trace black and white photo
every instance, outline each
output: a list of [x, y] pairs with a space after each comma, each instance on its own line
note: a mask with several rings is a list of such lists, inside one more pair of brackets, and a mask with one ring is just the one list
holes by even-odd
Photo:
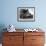
[[17, 20], [20, 21], [26, 21], [24, 22], [28, 21], [26, 22], [31, 21], [35, 21], [35, 7], [18, 7], [17, 10]]

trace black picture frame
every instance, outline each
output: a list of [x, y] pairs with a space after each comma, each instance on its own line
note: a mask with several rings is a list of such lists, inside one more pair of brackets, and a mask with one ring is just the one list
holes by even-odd
[[17, 10], [17, 21], [20, 22], [34, 22], [35, 20], [35, 7], [18, 7]]

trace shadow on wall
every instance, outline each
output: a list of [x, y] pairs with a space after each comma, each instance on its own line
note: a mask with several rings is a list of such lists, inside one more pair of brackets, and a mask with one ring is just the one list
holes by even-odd
[[4, 30], [2, 29], [6, 28], [4, 24], [0, 24], [0, 43], [2, 43], [2, 38], [3, 34], [1, 34], [7, 30]]

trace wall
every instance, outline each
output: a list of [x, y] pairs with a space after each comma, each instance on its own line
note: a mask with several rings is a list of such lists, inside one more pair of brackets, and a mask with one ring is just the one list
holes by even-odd
[[[0, 16], [0, 26], [1, 24], [0, 28], [1, 26], [4, 27], [5, 27], [9, 25], [9, 24], [13, 24], [16, 28], [22, 28], [20, 29], [26, 28], [30, 28], [28, 27], [32, 28], [30, 27], [35, 28], [39, 27], [46, 28], [46, 20], [45, 22], [46, 18], [46, 7], [45, 3], [46, 5], [46, 0], [19, 0], [21, 1], [17, 0], [0, 0], [0, 13], [1, 11]], [[35, 22], [18, 22], [17, 19], [17, 7], [35, 7]]]

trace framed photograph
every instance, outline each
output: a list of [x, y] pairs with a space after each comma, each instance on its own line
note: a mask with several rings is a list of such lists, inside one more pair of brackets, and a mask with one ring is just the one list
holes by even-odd
[[23, 22], [30, 22], [35, 21], [35, 7], [18, 7], [17, 10], [17, 20]]

